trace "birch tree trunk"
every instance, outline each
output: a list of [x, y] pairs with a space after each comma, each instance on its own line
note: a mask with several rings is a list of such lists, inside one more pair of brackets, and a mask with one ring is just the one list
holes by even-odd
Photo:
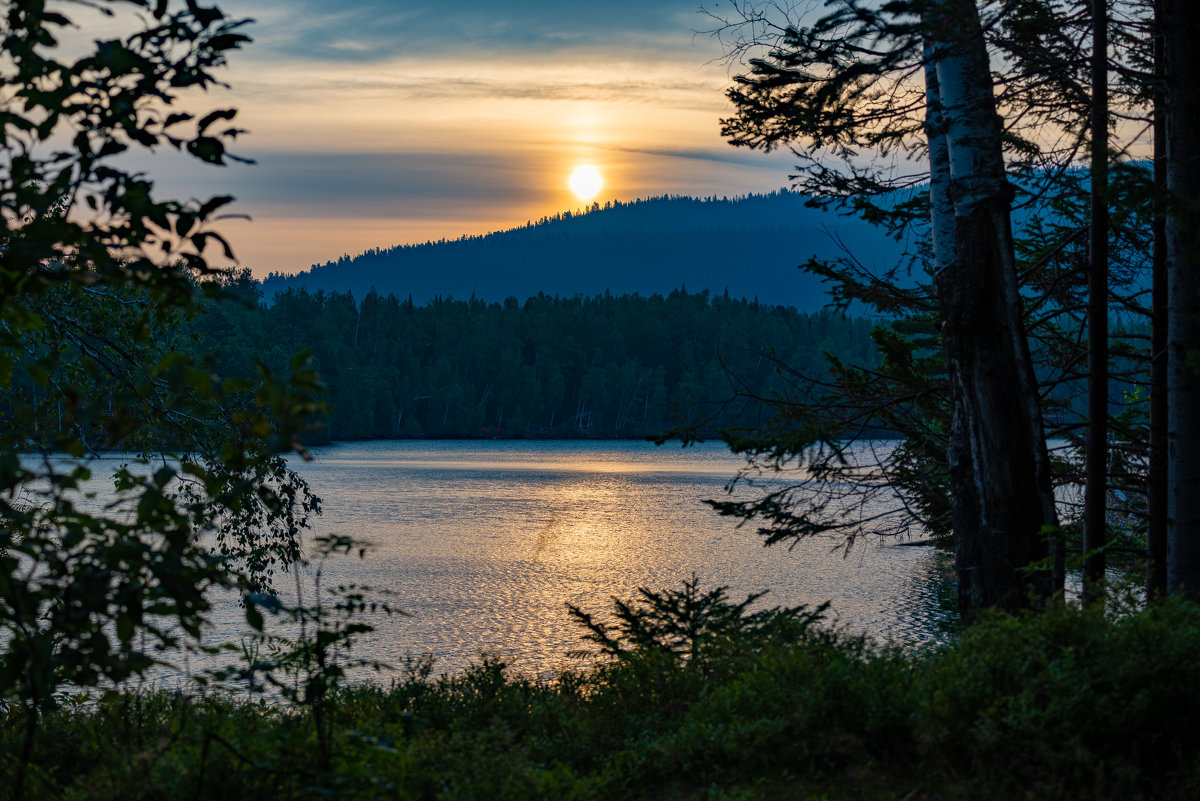
[[1167, 180], [1170, 208], [1166, 222], [1169, 321], [1168, 326], [1168, 591], [1200, 601], [1200, 134], [1200, 49], [1195, 40], [1200, 24], [1200, 5], [1193, 0], [1165, 0], [1163, 7], [1163, 35], [1166, 86]]
[[928, 142], [930, 169], [930, 203], [932, 238], [935, 269], [939, 271], [953, 263], [955, 256], [955, 231], [954, 206], [950, 193], [951, 175], [945, 117], [942, 104], [933, 46], [927, 42], [924, 48], [926, 92], [926, 117], [924, 127]]
[[[1048, 556], [1048, 540], [1057, 522], [1035, 379], [1023, 325], [1010, 222], [1011, 189], [1006, 180], [988, 58], [974, 0], [936, 0], [925, 14], [926, 51], [931, 57], [933, 102], [927, 118], [934, 183], [944, 181], [953, 213], [953, 257], [935, 243], [936, 275], [952, 403], [948, 457], [961, 613], [967, 618], [983, 608], [1017, 609], [1052, 592], [1050, 572], [1021, 570]], [[939, 215], [946, 213], [934, 196], [934, 231], [949, 230]]]

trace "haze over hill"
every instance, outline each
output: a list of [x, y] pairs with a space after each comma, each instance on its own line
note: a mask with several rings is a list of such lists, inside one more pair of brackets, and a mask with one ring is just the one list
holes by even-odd
[[881, 231], [851, 216], [805, 207], [805, 197], [787, 190], [769, 194], [731, 198], [662, 197], [595, 207], [585, 213], [566, 213], [502, 232], [369, 251], [312, 267], [296, 275], [271, 274], [264, 282], [264, 296], [269, 299], [283, 289], [304, 287], [311, 291], [350, 291], [359, 299], [372, 289], [423, 304], [436, 296], [499, 301], [512, 296], [521, 301], [540, 292], [561, 296], [639, 293], [643, 295], [666, 294], [685, 285], [688, 291], [708, 291], [814, 311], [828, 303], [827, 291], [818, 279], [796, 268], [813, 256], [830, 259], [846, 255], [846, 248], [865, 265], [883, 270], [895, 263], [901, 248]]

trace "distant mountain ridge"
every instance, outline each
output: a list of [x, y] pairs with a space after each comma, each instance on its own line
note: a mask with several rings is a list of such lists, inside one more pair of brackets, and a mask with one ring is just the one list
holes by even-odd
[[272, 273], [264, 282], [264, 295], [268, 300], [284, 289], [304, 287], [310, 291], [350, 291], [359, 300], [372, 289], [423, 304], [436, 296], [500, 301], [513, 296], [522, 301], [539, 293], [561, 296], [638, 293], [643, 295], [666, 294], [685, 285], [690, 292], [702, 290], [816, 311], [829, 301], [821, 281], [796, 268], [813, 256], [832, 259], [844, 255], [847, 247], [857, 260], [881, 269], [893, 265], [901, 247], [878, 229], [853, 217], [805, 206], [806, 196], [783, 189], [774, 193], [730, 198], [671, 196], [593, 206], [584, 213], [568, 212], [504, 231], [368, 251], [326, 263], [294, 275]]

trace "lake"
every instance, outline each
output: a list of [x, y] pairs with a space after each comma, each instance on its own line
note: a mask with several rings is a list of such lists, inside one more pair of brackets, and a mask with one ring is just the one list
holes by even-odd
[[[902, 547], [874, 538], [858, 541], [847, 557], [833, 551], [835, 540], [811, 540], [792, 548], [764, 548], [753, 530], [714, 513], [702, 500], [726, 496], [723, 487], [742, 462], [721, 444], [658, 447], [646, 442], [536, 441], [381, 441], [339, 444], [314, 449], [314, 461], [294, 465], [325, 503], [315, 534], [344, 534], [373, 543], [365, 559], [335, 556], [322, 567], [325, 586], [351, 581], [388, 590], [409, 616], [372, 616], [376, 631], [362, 639], [358, 654], [395, 663], [406, 655], [435, 654], [437, 672], [460, 670], [485, 652], [499, 656], [524, 673], [547, 674], [567, 664], [567, 654], [583, 647], [579, 627], [566, 616], [566, 602], [592, 612], [608, 612], [611, 596], [630, 599], [639, 587], [672, 588], [695, 573], [705, 586], [728, 585], [738, 600], [751, 592], [770, 590], [761, 603], [776, 605], [831, 603], [835, 624], [849, 630], [918, 646], [942, 638], [937, 599], [951, 568], [948, 557], [925, 547]], [[220, 627], [226, 635], [239, 625], [227, 612]], [[287, 576], [278, 583], [284, 594], [295, 594]]]

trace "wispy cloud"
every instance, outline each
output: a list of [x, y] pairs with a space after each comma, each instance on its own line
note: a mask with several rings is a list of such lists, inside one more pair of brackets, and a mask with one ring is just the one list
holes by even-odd
[[270, 177], [245, 185], [244, 201], [278, 208], [287, 205], [327, 209], [330, 216], [409, 214], [418, 207], [425, 214], [441, 214], [464, 205], [506, 203], [522, 206], [537, 199], [544, 190], [530, 181], [530, 165], [505, 153], [424, 152], [414, 153], [277, 152], [260, 154], [256, 159]]
[[674, 99], [686, 106], [695, 106], [697, 94], [705, 98], [705, 105], [711, 105], [712, 81], [682, 81], [662, 82], [643, 80], [548, 81], [544, 83], [514, 83], [504, 80], [473, 78], [446, 78], [444, 79], [394, 83], [389, 87], [407, 99], [418, 100], [432, 100], [486, 98], [493, 99], [584, 100], [631, 102], [661, 102], [665, 96]]
[[402, 102], [486, 100], [490, 102], [506, 100], [581, 101], [667, 104], [677, 108], [715, 108], [719, 103], [721, 83], [711, 77], [705, 80], [684, 78], [680, 75], [665, 75], [660, 79], [627, 77], [585, 80], [557, 77], [526, 76], [515, 72], [493, 77], [477, 77], [425, 71], [415, 75], [399, 67], [393, 70], [350, 72], [332, 75], [317, 84], [310, 83], [311, 75], [302, 80], [291, 70], [282, 70], [273, 76], [250, 73], [236, 85], [240, 95], [268, 94], [275, 100], [313, 101], [321, 97], [342, 97], [362, 93]]
[[769, 165], [787, 169], [792, 159], [788, 154], [765, 154], [761, 152], [744, 149], [734, 149], [728, 146], [707, 148], [632, 147], [612, 146], [610, 150], [618, 152], [676, 159], [694, 160], [761, 169]]
[[[562, 0], [558, 2], [459, 0], [451, 3], [404, 0], [255, 0], [238, 8], [259, 20], [255, 37], [276, 55], [323, 60], [385, 60], [398, 55], [528, 53], [577, 52], [582, 49], [665, 51], [691, 49], [693, 26], [699, 21], [694, 2], [675, 0], [607, 0], [601, 3], [582, 0]], [[354, 47], [336, 45], [353, 41]]]

